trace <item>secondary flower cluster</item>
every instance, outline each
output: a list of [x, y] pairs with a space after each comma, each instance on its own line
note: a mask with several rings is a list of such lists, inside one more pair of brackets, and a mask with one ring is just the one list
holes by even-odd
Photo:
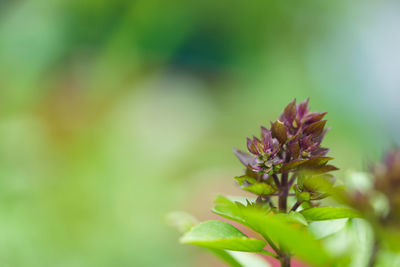
[[373, 166], [372, 171], [374, 178], [375, 176], [374, 184], [374, 188], [387, 196], [389, 200], [390, 207], [394, 210], [400, 211], [400, 150], [397, 149], [389, 153], [388, 152], [384, 158], [383, 163]]
[[[382, 162], [372, 166], [370, 170], [373, 180], [373, 187], [362, 192], [357, 190], [344, 196], [348, 204], [359, 210], [366, 218], [374, 222], [377, 222], [384, 225], [393, 224], [398, 227], [400, 220], [400, 149], [394, 149], [385, 155]], [[374, 207], [374, 204], [379, 196], [386, 198], [386, 204], [378, 207]]]
[[[271, 126], [269, 129], [265, 127], [261, 126], [261, 139], [255, 136], [251, 139], [247, 137], [247, 147], [251, 155], [241, 151], [234, 151], [243, 164], [255, 173], [262, 175], [272, 175], [278, 173], [293, 171], [308, 161], [307, 167], [312, 168], [320, 167], [326, 164], [328, 158], [325, 157], [329, 149], [321, 147], [321, 143], [326, 132], [325, 126], [326, 122], [323, 118], [327, 112], [309, 112], [308, 99], [297, 105], [295, 99], [288, 104], [278, 120], [271, 122]], [[313, 161], [309, 161], [311, 159], [316, 159]]]
[[398, 224], [400, 221], [400, 149], [395, 149], [385, 155], [383, 162], [372, 166], [371, 170], [374, 180], [374, 184], [372, 192], [368, 192], [362, 193], [358, 192], [353, 195], [353, 202], [357, 208], [361, 210], [366, 216], [377, 216], [371, 213], [372, 209], [372, 201], [373, 191], [380, 192], [385, 196], [388, 202], [387, 213], [380, 213], [376, 219], [383, 223], [394, 223]]

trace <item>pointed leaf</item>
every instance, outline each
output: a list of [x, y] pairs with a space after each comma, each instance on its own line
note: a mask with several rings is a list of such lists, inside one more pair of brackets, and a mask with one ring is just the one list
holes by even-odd
[[306, 209], [299, 212], [309, 221], [315, 221], [330, 220], [334, 219], [351, 218], [357, 218], [361, 217], [361, 215], [358, 211], [348, 208], [325, 207], [324, 207], [313, 207], [315, 208]]
[[311, 113], [307, 114], [305, 121], [308, 124], [319, 121], [327, 114], [327, 112], [323, 112], [319, 113], [313, 112], [315, 113]]
[[241, 203], [245, 205], [249, 200], [252, 202], [256, 201], [256, 198], [254, 197], [233, 196], [228, 196], [230, 197], [225, 196], [218, 194], [220, 195], [217, 195], [214, 201], [214, 204], [231, 204], [235, 202], [237, 202]]
[[216, 205], [212, 211], [221, 216], [238, 222], [254, 230], [263, 236], [267, 236], [281, 244], [285, 248], [294, 253], [297, 257], [301, 258], [310, 263], [316, 265], [328, 266], [330, 259], [319, 242], [315, 240], [311, 234], [304, 227], [300, 228], [298, 226], [288, 222], [288, 216], [277, 216], [265, 210], [252, 207], [239, 206], [232, 202], [229, 204], [226, 198], [224, 203]]
[[297, 180], [297, 184], [301, 187], [299, 188], [305, 188], [310, 192], [328, 193], [332, 193], [333, 186], [335, 182], [335, 178], [334, 176], [329, 174], [315, 175], [310, 175], [310, 173], [306, 173], [308, 174], [304, 176], [303, 175], [299, 176]]
[[264, 183], [258, 183], [251, 185], [247, 186], [243, 186], [242, 189], [255, 194], [264, 196], [265, 195], [269, 195], [274, 193], [278, 190], [276, 188], [271, 185]]
[[299, 117], [302, 118], [309, 110], [308, 106], [309, 98], [307, 98], [307, 99], [300, 103], [297, 110], [298, 112]]
[[305, 161], [301, 166], [302, 169], [312, 168], [316, 168], [324, 165], [329, 161], [335, 159], [331, 157], [315, 157]]
[[291, 124], [295, 118], [297, 113], [296, 103], [296, 99], [295, 99], [287, 105], [285, 109], [283, 114], [287, 121]]
[[286, 220], [286, 222], [294, 224], [299, 224], [304, 226], [308, 226], [308, 223], [304, 216], [300, 213], [291, 211], [293, 212], [287, 213], [280, 213], [273, 215], [276, 217], [280, 217], [285, 220]]
[[293, 160], [288, 163], [283, 165], [281, 169], [281, 172], [285, 172], [295, 168], [305, 163], [308, 160], [304, 160], [298, 159], [300, 160]]
[[235, 148], [233, 148], [233, 151], [239, 160], [246, 166], [252, 165], [256, 163], [256, 159], [254, 157], [247, 153], [243, 151], [239, 150]]
[[339, 170], [336, 166], [330, 165], [325, 165], [315, 168], [306, 170], [310, 174], [321, 174], [333, 171]]
[[298, 142], [297, 141], [288, 145], [288, 148], [292, 157], [295, 159], [299, 157], [300, 151], [300, 147]]
[[328, 120], [321, 120], [323, 121], [318, 121], [308, 126], [304, 129], [304, 133], [308, 134], [312, 134], [316, 136], [320, 135], [323, 131], [324, 128], [327, 121]]
[[235, 179], [241, 187], [242, 186], [246, 186], [251, 185], [256, 183], [258, 181], [255, 178], [244, 175], [242, 176], [235, 177]]
[[254, 178], [247, 176], [243, 176], [235, 177], [242, 189], [255, 194], [258, 195], [268, 195], [276, 192], [277, 188], [269, 184], [263, 183], [264, 182], [259, 182]]
[[277, 138], [281, 144], [285, 143], [287, 140], [287, 133], [286, 128], [282, 122], [278, 120], [273, 123], [272, 123], [271, 127], [272, 137]]
[[326, 252], [323, 249], [321, 244], [303, 227], [300, 228], [287, 222], [287, 218], [283, 218], [278, 216], [263, 213], [262, 211], [249, 210], [245, 210], [245, 221], [252, 229], [264, 236], [268, 236], [273, 240], [277, 241], [283, 247], [291, 252], [296, 256], [314, 265], [321, 266], [328, 266], [330, 259]]
[[194, 227], [188, 232], [180, 239], [181, 243], [188, 244], [193, 244], [208, 248], [250, 252], [261, 252], [267, 243], [259, 239], [249, 238], [241, 232], [236, 228], [230, 224], [222, 221], [211, 220], [209, 221], [203, 222]]
[[255, 144], [254, 140], [251, 139], [247, 137], [247, 147], [250, 152], [255, 155], [258, 155], [259, 153]]

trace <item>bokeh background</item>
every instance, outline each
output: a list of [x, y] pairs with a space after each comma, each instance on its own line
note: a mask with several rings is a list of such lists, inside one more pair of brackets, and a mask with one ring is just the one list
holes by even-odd
[[216, 193], [243, 195], [236, 187], [232, 178], [243, 170], [232, 152], [232, 147], [245, 148], [245, 137], [259, 133], [259, 124], [268, 125], [294, 97], [301, 101], [309, 96], [312, 110], [328, 112], [328, 123], [331, 129], [324, 142], [336, 159], [334, 164], [342, 169], [337, 173], [339, 180], [350, 170], [364, 170], [368, 161], [380, 158], [385, 147], [400, 141], [400, 1], [299, 1], [267, 0], [259, 1], [101, 0], [0, 0], [0, 266], [58, 266], [67, 267], [90, 266], [220, 266], [217, 260], [198, 248], [182, 246], [177, 241], [179, 234], [165, 223], [165, 215], [172, 210], [187, 210], [202, 220], [214, 217], [209, 211]]

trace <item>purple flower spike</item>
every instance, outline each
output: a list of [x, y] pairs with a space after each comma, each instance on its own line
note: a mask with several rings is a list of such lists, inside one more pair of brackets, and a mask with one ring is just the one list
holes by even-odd
[[[250, 165], [247, 158], [244, 162], [242, 153], [235, 152], [239, 159], [249, 168], [262, 175], [271, 175], [284, 172], [292, 172], [305, 167], [312, 169], [318, 169], [319, 172], [325, 172], [337, 169], [330, 166], [330, 168], [326, 167], [326, 162], [320, 165], [320, 160], [311, 160], [314, 158], [320, 159], [326, 155], [329, 149], [321, 147], [321, 143], [327, 130], [325, 127], [327, 120], [322, 120], [326, 113], [311, 112], [308, 105], [309, 98], [299, 104], [296, 104], [296, 98], [286, 106], [278, 121], [271, 122], [271, 129], [261, 126], [261, 138], [254, 137], [251, 139], [247, 137], [247, 147], [254, 160]], [[313, 165], [313, 161], [319, 163]]]

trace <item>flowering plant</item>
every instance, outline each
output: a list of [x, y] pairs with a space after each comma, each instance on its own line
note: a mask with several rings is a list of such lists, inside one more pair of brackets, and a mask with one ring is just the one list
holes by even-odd
[[[316, 237], [311, 228], [316, 222], [343, 219], [365, 218], [373, 224], [376, 233], [382, 233], [380, 225], [394, 226], [400, 220], [400, 151], [395, 151], [387, 156], [384, 163], [371, 168], [375, 179], [375, 190], [388, 196], [389, 211], [385, 216], [371, 215], [372, 206], [368, 193], [346, 191], [342, 186], [335, 185], [335, 177], [332, 172], [339, 169], [329, 163], [333, 158], [327, 156], [329, 149], [320, 146], [327, 131], [325, 118], [326, 112], [309, 112], [308, 99], [298, 104], [294, 100], [288, 104], [278, 119], [270, 123], [270, 128], [262, 126], [260, 137], [247, 138], [247, 152], [234, 148], [234, 153], [244, 166], [244, 173], [235, 178], [239, 187], [255, 195], [254, 199], [247, 198], [242, 200], [217, 195], [213, 212], [225, 218], [242, 224], [256, 233], [255, 237], [248, 237], [234, 226], [224, 221], [214, 220], [198, 223], [192, 216], [182, 213], [172, 213], [169, 218], [182, 230], [181, 243], [198, 245], [207, 249], [217, 255], [231, 266], [249, 266], [240, 260], [238, 252], [250, 252], [263, 255], [279, 260], [282, 267], [290, 267], [293, 256], [313, 266], [347, 266], [346, 261], [335, 258], [324, 248], [322, 240]], [[321, 200], [330, 197], [339, 203], [346, 204], [338, 207], [322, 206]], [[375, 260], [375, 249], [371, 254], [371, 265]]]

